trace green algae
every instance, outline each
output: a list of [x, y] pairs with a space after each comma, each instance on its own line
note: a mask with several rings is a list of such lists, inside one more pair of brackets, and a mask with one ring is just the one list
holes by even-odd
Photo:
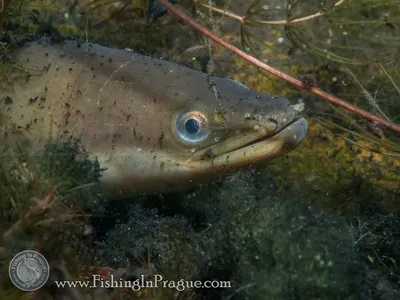
[[[3, 140], [1, 146], [0, 169], [0, 189], [1, 237], [1, 248], [4, 253], [1, 264], [2, 286], [0, 293], [2, 299], [16, 299], [22, 297], [23, 292], [16, 289], [7, 278], [8, 266], [7, 262], [18, 252], [27, 249], [35, 249], [44, 255], [53, 267], [63, 261], [77, 260], [78, 254], [76, 250], [79, 244], [82, 228], [87, 220], [81, 209], [93, 208], [98, 199], [88, 192], [87, 183], [98, 180], [100, 170], [96, 169], [96, 162], [90, 161], [86, 155], [81, 156], [80, 160], [75, 159], [82, 148], [78, 143], [48, 143], [42, 152], [34, 153], [29, 153], [29, 146], [22, 140], [17, 139], [12, 142], [9, 136]], [[42, 291], [35, 295], [36, 298], [45, 297], [49, 300], [49, 295]], [[68, 265], [73, 269], [73, 265]]]
[[[385, 299], [396, 293], [396, 285], [390, 283], [390, 278], [381, 273], [378, 258], [385, 261], [389, 268], [394, 269], [396, 265], [383, 257], [395, 250], [389, 240], [383, 237], [378, 244], [374, 234], [378, 234], [378, 226], [383, 226], [394, 240], [397, 230], [395, 218], [386, 220], [384, 214], [378, 218], [365, 216], [356, 218], [348, 218], [320, 210], [309, 205], [310, 199], [301, 195], [294, 196], [292, 192], [283, 192], [269, 185], [260, 184], [260, 174], [248, 172], [214, 185], [211, 190], [205, 188], [189, 194], [171, 195], [167, 198], [162, 197], [157, 202], [141, 199], [141, 205], [135, 204], [122, 220], [105, 237], [101, 251], [110, 263], [116, 258], [132, 270], [145, 267], [155, 272], [167, 272], [166, 278], [184, 278], [188, 280], [231, 280], [233, 286], [228, 289], [197, 289], [193, 295], [194, 299], [286, 299], [291, 296], [300, 299], [358, 299], [379, 294]], [[186, 219], [176, 212], [187, 213], [197, 211], [195, 220]], [[357, 221], [372, 229], [369, 233], [357, 228]], [[377, 259], [373, 252], [380, 245], [384, 245]], [[368, 259], [374, 255], [373, 263]], [[154, 232], [154, 226], [160, 228]], [[114, 249], [116, 255], [110, 255]], [[126, 240], [128, 235], [133, 240]], [[126, 251], [132, 248], [136, 251]], [[154, 214], [154, 207], [158, 208]]]
[[370, 152], [356, 145], [351, 145], [343, 138], [343, 134], [338, 135], [327, 128], [318, 123], [311, 123], [309, 129], [308, 136], [298, 150], [270, 164], [267, 171], [262, 173], [262, 180], [272, 182], [284, 190], [288, 188], [294, 191], [301, 191], [314, 199], [314, 205], [340, 211], [344, 213], [357, 213], [360, 205], [376, 201], [377, 198], [390, 208], [389, 211], [398, 211], [399, 207], [396, 201], [400, 179], [399, 169], [400, 165], [398, 158]]
[[[398, 160], [370, 152], [346, 142], [342, 137], [351, 138], [349, 134], [343, 135], [314, 121], [319, 112], [326, 113], [327, 106], [294, 90], [286, 84], [271, 77], [267, 78], [242, 60], [234, 59], [235, 67], [227, 67], [236, 78], [254, 89], [271, 94], [285, 95], [294, 103], [300, 98], [307, 103], [310, 127], [308, 136], [300, 148], [253, 175], [243, 174], [200, 192], [170, 196], [168, 201], [149, 205], [149, 198], [133, 199], [141, 201], [125, 210], [114, 204], [105, 204], [86, 185], [97, 181], [101, 168], [88, 158], [87, 153], [76, 144], [50, 145], [34, 159], [42, 162], [33, 172], [29, 169], [30, 159], [2, 162], [5, 171], [1, 182], [8, 187], [17, 186], [1, 196], [2, 214], [7, 223], [2, 225], [3, 231], [10, 227], [31, 205], [28, 199], [41, 197], [57, 184], [56, 196], [65, 204], [43, 219], [36, 220], [38, 229], [28, 231], [15, 229], [12, 240], [0, 248], [3, 278], [8, 278], [5, 269], [12, 253], [30, 247], [45, 237], [48, 244], [40, 249], [46, 257], [66, 261], [73, 279], [81, 278], [82, 257], [75, 250], [83, 226], [93, 223], [97, 229], [103, 227], [98, 255], [89, 251], [89, 264], [101, 268], [109, 266], [127, 269], [127, 277], [149, 272], [163, 275], [170, 279], [233, 279], [234, 287], [227, 290], [200, 290], [180, 295], [180, 299], [289, 299], [357, 299], [396, 298], [395, 284], [391, 283], [387, 270], [395, 272], [396, 264], [389, 261], [396, 258], [396, 214], [387, 223], [387, 211], [371, 220], [363, 216], [358, 219], [360, 229], [353, 227], [353, 220], [318, 210], [360, 215], [365, 206], [377, 201], [386, 203], [394, 213], [398, 210]], [[68, 18], [61, 14], [49, 19], [50, 14], [59, 10], [58, 6], [46, 6], [47, 12], [41, 14], [36, 25], [27, 17], [35, 6], [24, 8], [5, 24], [5, 28], [15, 36], [35, 34], [56, 33], [107, 42], [114, 46], [134, 48], [151, 53], [168, 53], [169, 48], [164, 34], [169, 33], [167, 28], [176, 27], [179, 34], [189, 30], [168, 20], [149, 27], [144, 25], [145, 4], [132, 0], [135, 18], [129, 20], [130, 11], [126, 11], [127, 18], [119, 17], [106, 9], [95, 14], [89, 9], [79, 18], [74, 19], [70, 9]], [[284, 50], [276, 52], [267, 47], [268, 61], [294, 74], [302, 75], [312, 73], [323, 87], [339, 93], [349, 94], [364, 107], [368, 107], [355, 86], [349, 91], [340, 82], [348, 80], [336, 65], [317, 63], [309, 58], [303, 60]], [[129, 299], [174, 299], [174, 290], [145, 290], [135, 294], [99, 294], [96, 299], [118, 297]], [[369, 88], [373, 90], [384, 81], [385, 90], [383, 98], [396, 111], [391, 117], [398, 116], [397, 95], [384, 80], [386, 76], [380, 75]], [[87, 214], [92, 213], [93, 219], [82, 218], [74, 224], [62, 218], [65, 213], [77, 213], [66, 209], [82, 209]], [[22, 295], [6, 279], [0, 299], [16, 299]], [[271, 39], [266, 46], [272, 46], [281, 35], [279, 30], [271, 30]], [[184, 42], [182, 46], [172, 47], [171, 55], [179, 56], [189, 43]], [[223, 60], [225, 56], [221, 48], [215, 48], [215, 58]], [[30, 176], [42, 172], [35, 182], [28, 184]], [[52, 299], [44, 290], [37, 299]], [[186, 37], [198, 43], [190, 32]], [[372, 74], [366, 74], [362, 81], [368, 81]], [[238, 37], [231, 33], [226, 34], [233, 40]], [[51, 216], [59, 222], [48, 221]], [[51, 250], [57, 246], [56, 256]], [[12, 212], [17, 206], [19, 214]], [[114, 212], [119, 207], [122, 212]]]

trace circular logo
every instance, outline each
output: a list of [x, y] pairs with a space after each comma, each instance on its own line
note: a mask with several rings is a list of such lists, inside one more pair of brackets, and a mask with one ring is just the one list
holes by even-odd
[[10, 263], [9, 268], [9, 275], [11, 280], [16, 287], [22, 290], [27, 291], [34, 291], [38, 289], [44, 285], [48, 280], [50, 271], [48, 262], [43, 255], [35, 251], [31, 250], [27, 250], [19, 253], [14, 256]]

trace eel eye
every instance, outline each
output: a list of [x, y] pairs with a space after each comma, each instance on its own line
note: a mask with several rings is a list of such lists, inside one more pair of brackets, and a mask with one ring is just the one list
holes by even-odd
[[207, 120], [204, 114], [198, 111], [191, 111], [189, 112], [182, 112], [177, 115], [175, 123], [175, 128], [174, 133], [183, 143], [188, 144], [195, 144], [201, 142], [207, 138], [209, 134], [209, 130], [207, 128]]

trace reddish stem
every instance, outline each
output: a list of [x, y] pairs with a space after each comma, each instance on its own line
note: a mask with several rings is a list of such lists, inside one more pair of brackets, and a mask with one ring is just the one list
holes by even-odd
[[282, 72], [266, 64], [252, 56], [219, 38], [185, 14], [167, 0], [156, 0], [161, 4], [166, 7], [169, 11], [179, 17], [188, 24], [212, 40], [217, 43], [253, 64], [283, 79], [299, 88], [309, 91], [331, 102], [340, 106], [369, 120], [378, 122], [382, 125], [395, 131], [400, 133], [400, 125], [397, 124], [379, 117], [353, 105], [343, 100], [316, 87], [310, 88], [304, 85], [301, 81]]

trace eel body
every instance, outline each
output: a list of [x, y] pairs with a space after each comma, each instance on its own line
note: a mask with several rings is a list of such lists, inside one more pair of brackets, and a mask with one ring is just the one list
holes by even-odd
[[77, 41], [65, 41], [60, 44], [52, 44], [44, 39], [26, 44], [12, 53], [15, 71], [20, 70], [24, 75], [10, 79], [9, 84], [1, 84], [0, 123], [1, 142], [5, 142], [19, 127], [30, 140], [33, 148], [41, 147], [47, 139], [65, 139], [78, 138], [90, 154], [98, 158], [101, 167], [106, 168], [101, 179], [102, 184], [122, 193], [149, 191], [163, 191], [183, 188], [195, 183], [214, 179], [221, 175], [263, 164], [271, 159], [281, 156], [296, 148], [307, 134], [307, 122], [285, 98], [258, 93], [235, 81], [211, 76], [165, 60], [151, 58], [127, 51], [91, 44], [86, 48]]

